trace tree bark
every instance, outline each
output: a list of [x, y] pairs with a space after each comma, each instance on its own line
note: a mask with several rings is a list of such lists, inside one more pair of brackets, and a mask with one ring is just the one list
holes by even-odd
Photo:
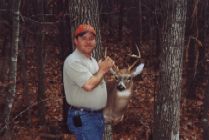
[[124, 12], [124, 8], [125, 2], [126, 1], [122, 0], [120, 2], [120, 7], [119, 11], [120, 9], [119, 13], [118, 26], [118, 40], [121, 41], [123, 37], [123, 24]]
[[[205, 93], [203, 108], [202, 124], [203, 130], [203, 140], [207, 140], [209, 137], [209, 122], [208, 118], [209, 118], [208, 114], [209, 110], [209, 71], [208, 73], [209, 65], [209, 61], [208, 63], [205, 57], [204, 60], [204, 64], [206, 64], [207, 68], [207, 78], [208, 82], [207, 87]], [[209, 6], [209, 2], [206, 0], [204, 3], [204, 13], [203, 15], [204, 19], [203, 32], [203, 41], [204, 39], [203, 45], [205, 49], [204, 50], [209, 47], [208, 44], [208, 37], [209, 21], [209, 12], [208, 14]]]
[[[141, 0], [135, 0], [131, 2], [130, 1], [128, 6], [130, 7], [129, 9], [128, 7], [128, 15], [127, 15], [129, 23], [129, 26], [131, 30], [132, 42], [132, 52], [137, 52], [135, 45], [138, 44], [140, 44], [142, 40], [142, 7]], [[136, 8], [133, 8], [131, 7], [135, 7]]]
[[164, 1], [167, 7], [166, 11], [168, 15], [166, 17], [166, 22], [164, 30], [162, 37], [162, 51], [160, 57], [161, 62], [160, 63], [160, 75], [159, 92], [156, 99], [155, 104], [154, 117], [153, 140], [179, 140], [179, 131], [180, 109], [181, 86], [182, 64], [184, 45], [185, 24], [186, 18], [186, 10], [187, 0], [171, 0], [169, 1]]
[[138, 36], [139, 34], [138, 39], [135, 40], [140, 43], [141, 43], [142, 39], [142, 23], [143, 25], [142, 20], [142, 0], [138, 0], [138, 18], [139, 22], [138, 29]]
[[[45, 102], [42, 101], [45, 99], [45, 72], [44, 74], [45, 68], [45, 47], [44, 43], [45, 39], [45, 33], [43, 32], [43, 28], [44, 28], [42, 24], [40, 26], [39, 33], [37, 35], [37, 48], [36, 52], [37, 58], [38, 75], [38, 93], [37, 100], [39, 104], [38, 105], [38, 111], [39, 123], [42, 125], [44, 125], [45, 121], [45, 113], [46, 109], [45, 106]], [[44, 10], [44, 6], [45, 0], [39, 0], [37, 1], [38, 9], [38, 13], [36, 13], [36, 14], [40, 13], [40, 18], [41, 22], [44, 22], [45, 20], [44, 14], [45, 14]], [[39, 15], [37, 16], [38, 18], [39, 16]]]
[[[23, 95], [24, 97], [23, 106], [28, 107], [26, 106], [30, 106], [31, 100], [31, 95], [29, 95], [28, 76], [27, 69], [27, 65], [26, 48], [26, 37], [28, 35], [23, 32], [21, 32], [22, 37], [20, 41], [20, 45], [21, 53], [20, 52], [21, 60], [21, 78], [23, 82]], [[32, 115], [31, 109], [30, 108], [27, 112], [27, 119], [25, 123], [31, 127], [32, 118], [31, 114]]]
[[11, 57], [11, 35], [9, 34], [10, 35], [6, 35], [4, 39], [2, 53], [1, 51], [2, 56], [1, 54], [2, 59], [0, 61], [0, 74], [1, 72], [0, 79], [2, 81], [7, 81], [8, 79], [8, 73], [9, 65], [10, 61], [9, 60]]
[[[16, 85], [17, 67], [17, 61], [19, 41], [19, 28], [20, 23], [19, 19], [20, 13], [19, 8], [20, 10], [20, 4], [21, 0], [14, 0], [12, 4], [12, 14], [13, 12], [12, 19], [12, 36], [11, 53], [10, 67], [9, 76], [9, 80], [10, 84], [9, 85], [9, 89], [6, 101], [6, 105], [4, 109], [4, 118], [6, 125], [5, 123], [6, 133], [4, 134], [9, 134], [10, 128], [10, 124], [12, 107], [13, 107], [14, 100], [16, 93]], [[2, 128], [1, 131], [3, 130]]]
[[107, 32], [108, 30], [108, 35], [113, 36], [113, 32], [112, 27], [113, 29], [112, 24], [113, 14], [111, 13], [113, 9], [113, 1], [111, 0], [102, 0], [104, 1], [99, 1], [99, 8], [101, 12], [100, 15], [100, 19], [102, 22], [101, 21], [101, 26], [106, 27]]
[[[102, 48], [101, 38], [100, 29], [99, 24], [100, 26], [99, 17], [99, 13], [98, 6], [99, 8], [98, 0], [70, 0], [69, 3], [70, 4], [69, 9], [71, 21], [71, 28], [72, 40], [74, 36], [74, 34], [73, 36], [76, 27], [80, 24], [83, 23], [89, 23], [95, 27], [96, 31], [96, 39], [97, 45], [96, 49], [93, 54], [96, 59], [99, 60], [102, 56], [103, 55], [101, 50]], [[112, 139], [112, 135], [109, 136], [105, 135], [105, 139], [109, 139], [110, 140]], [[110, 127], [107, 129], [104, 130], [108, 130], [104, 133], [107, 134], [106, 132], [109, 130], [112, 130], [110, 125]], [[110, 134], [112, 133], [107, 133]], [[73, 40], [72, 41], [73, 43]], [[106, 127], [107, 128], [107, 125]]]
[[187, 55], [188, 53], [187, 58], [187, 97], [190, 99], [195, 99], [196, 97], [197, 78], [198, 64], [200, 49], [198, 48], [200, 48], [196, 42], [195, 39], [190, 38], [190, 39], [187, 50]]
[[40, 124], [44, 124], [45, 120], [45, 105], [43, 101], [45, 98], [45, 72], [44, 74], [45, 66], [45, 54], [44, 47], [43, 43], [44, 45], [44, 41], [45, 35], [43, 34], [41, 35], [37, 35], [40, 36], [38, 39], [40, 43], [38, 43], [37, 54], [37, 60], [38, 64], [37, 62], [38, 68], [38, 93], [37, 100], [39, 104], [38, 107], [39, 108], [38, 111]]
[[4, 40], [2, 45], [3, 45], [2, 53], [1, 51], [3, 57], [2, 58], [0, 61], [0, 71], [1, 75], [0, 76], [0, 80], [5, 81], [5, 80], [8, 81], [8, 75], [10, 62], [11, 52], [12, 32], [13, 32], [11, 26], [12, 28], [12, 16], [13, 16], [11, 11], [12, 9], [12, 5], [11, 0], [7, 0], [9, 1], [2, 1], [1, 9], [2, 8], [4, 9], [3, 13], [0, 12], [0, 24], [3, 24], [3, 26], [1, 26], [1, 33], [4, 35], [3, 40]]
[[207, 88], [205, 92], [205, 96], [204, 100], [203, 109], [202, 124], [203, 132], [203, 140], [208, 140], [209, 136], [209, 125], [208, 121], [209, 122], [208, 118], [209, 118], [208, 114], [209, 110], [209, 73], [208, 75], [208, 81]]
[[[161, 51], [160, 38], [161, 24], [159, 23], [163, 20], [160, 18], [160, 15], [162, 16], [162, 14], [160, 14], [160, 5], [160, 1], [159, 0], [155, 0], [154, 3], [155, 7], [154, 5], [155, 9], [155, 18], [154, 16], [155, 23], [154, 21], [155, 27], [155, 40], [154, 38], [155, 42], [156, 49], [155, 53], [157, 54], [155, 54], [157, 61], [157, 62], [159, 61], [160, 51]], [[160, 63], [155, 63], [154, 67], [155, 69], [159, 69], [159, 64]]]
[[[101, 48], [102, 50], [101, 36], [100, 31], [99, 14], [99, 8], [98, 0], [69, 0], [69, 5], [70, 3], [69, 9], [71, 21], [71, 26], [72, 40], [73, 38], [75, 29], [79, 24], [84, 23], [88, 23], [92, 25], [95, 28], [96, 32], [96, 38], [97, 46], [93, 53], [94, 57], [98, 60], [102, 55]], [[73, 43], [73, 40], [72, 41]]]
[[187, 92], [186, 94], [189, 99], [195, 99], [196, 97], [196, 91], [198, 86], [202, 83], [203, 83], [204, 77], [204, 71], [205, 51], [205, 47], [201, 47], [200, 44], [199, 46], [196, 40], [203, 40], [204, 29], [201, 27], [203, 27], [205, 16], [204, 18], [204, 13], [201, 12], [205, 10], [203, 10], [207, 2], [208, 1], [201, 1], [197, 0], [193, 1], [188, 6], [188, 23], [187, 30], [189, 37], [189, 38], [193, 37], [193, 39], [190, 39], [190, 42], [187, 55], [188, 56], [187, 63], [187, 67], [186, 65], [187, 70], [186, 73], [187, 73], [186, 77], [187, 83]]

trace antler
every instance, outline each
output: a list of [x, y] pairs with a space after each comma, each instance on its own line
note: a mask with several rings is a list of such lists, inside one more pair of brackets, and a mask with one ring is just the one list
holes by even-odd
[[[110, 73], [114, 75], [116, 75], [116, 74], [118, 70], [118, 68], [114, 63], [113, 68], [110, 68]], [[106, 46], [104, 54], [104, 58], [108, 57], [107, 56], [107, 48]]]
[[134, 61], [132, 65], [128, 67], [129, 72], [133, 67], [134, 67], [141, 57], [141, 55], [138, 45], [136, 43], [136, 47], [137, 49], [138, 55], [132, 54], [128, 54], [128, 56], [138, 59], [135, 61]]

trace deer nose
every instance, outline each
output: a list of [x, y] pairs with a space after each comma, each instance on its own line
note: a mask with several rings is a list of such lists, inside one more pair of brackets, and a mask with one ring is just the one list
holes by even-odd
[[120, 92], [121, 91], [125, 90], [125, 87], [122, 85], [118, 85], [117, 88]]

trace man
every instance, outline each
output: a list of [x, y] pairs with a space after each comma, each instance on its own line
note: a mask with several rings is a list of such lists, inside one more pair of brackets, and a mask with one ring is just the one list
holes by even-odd
[[107, 57], [102, 61], [98, 64], [92, 56], [93, 51], [96, 46], [96, 32], [92, 26], [88, 24], [82, 24], [77, 27], [74, 36], [74, 43], [76, 48], [73, 53], [69, 55], [66, 59], [64, 63], [63, 76], [64, 88], [67, 102], [70, 106], [68, 111], [67, 122], [68, 127], [71, 132], [75, 134], [77, 140], [103, 140], [104, 124], [104, 120], [102, 110], [106, 105], [107, 95], [106, 85], [104, 80], [104, 76], [110, 69], [114, 64], [113, 60], [109, 57]]

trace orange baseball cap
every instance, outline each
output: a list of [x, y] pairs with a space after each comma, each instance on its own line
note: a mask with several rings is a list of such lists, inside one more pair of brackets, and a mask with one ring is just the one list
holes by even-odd
[[76, 36], [81, 33], [84, 32], [90, 32], [94, 34], [95, 36], [96, 34], [96, 32], [94, 28], [89, 24], [80, 24], [76, 29], [75, 33], [73, 34]]

